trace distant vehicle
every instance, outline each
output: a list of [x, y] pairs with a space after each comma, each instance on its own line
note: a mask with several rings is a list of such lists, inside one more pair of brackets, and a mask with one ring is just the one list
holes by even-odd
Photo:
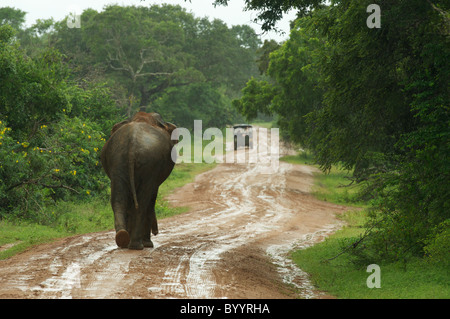
[[234, 150], [237, 150], [239, 146], [247, 147], [251, 149], [253, 148], [253, 129], [252, 125], [246, 124], [239, 124], [233, 126], [234, 136]]

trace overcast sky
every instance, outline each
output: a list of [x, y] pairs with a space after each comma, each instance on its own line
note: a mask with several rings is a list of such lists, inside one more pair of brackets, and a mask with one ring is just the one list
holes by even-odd
[[7, 6], [17, 8], [27, 12], [26, 19], [26, 25], [30, 26], [38, 19], [46, 19], [52, 17], [56, 20], [60, 20], [73, 11], [82, 11], [87, 8], [92, 8], [100, 12], [104, 6], [108, 4], [131, 5], [141, 5], [146, 6], [152, 4], [160, 4], [165, 3], [174, 4], [178, 4], [186, 8], [188, 12], [192, 12], [197, 17], [208, 17], [221, 19], [229, 25], [243, 24], [247, 24], [251, 26], [255, 29], [256, 33], [261, 35], [261, 39], [273, 39], [280, 41], [287, 39], [289, 32], [289, 21], [295, 17], [295, 13], [291, 12], [285, 15], [284, 19], [277, 24], [277, 28], [285, 32], [284, 35], [271, 32], [264, 34], [260, 28], [260, 26], [252, 21], [257, 15], [255, 11], [244, 11], [244, 0], [230, 0], [227, 7], [221, 6], [213, 7], [213, 0], [191, 0], [191, 2], [182, 0], [147, 0], [143, 1], [139, 0], [60, 0], [56, 1], [44, 0], [0, 0], [1, 7]]

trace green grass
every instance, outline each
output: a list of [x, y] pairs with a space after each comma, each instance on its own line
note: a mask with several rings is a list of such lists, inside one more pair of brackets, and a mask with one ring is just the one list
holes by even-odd
[[[320, 243], [304, 250], [299, 250], [292, 252], [292, 259], [300, 268], [309, 274], [313, 283], [317, 288], [338, 298], [347, 299], [431, 299], [450, 298], [450, 280], [448, 274], [448, 268], [438, 263], [432, 263], [428, 260], [423, 258], [412, 259], [407, 262], [386, 263], [381, 260], [377, 263], [380, 267], [380, 278], [381, 288], [368, 288], [366, 282], [371, 273], [367, 272], [367, 265], [363, 264], [353, 256], [345, 253], [336, 257], [344, 247], [347, 247], [364, 233], [364, 225], [367, 219], [366, 203], [356, 201], [357, 186], [349, 188], [343, 187], [349, 181], [345, 178], [350, 173], [333, 167], [329, 174], [315, 173], [315, 185], [313, 193], [319, 199], [349, 206], [361, 207], [363, 209], [350, 211], [338, 217], [346, 222], [346, 226]], [[283, 157], [282, 160], [296, 164], [314, 165], [312, 157], [306, 153], [301, 155]]]
[[158, 219], [160, 219], [172, 216], [183, 213], [190, 209], [187, 207], [175, 207], [177, 208], [170, 207], [168, 203], [163, 199], [168, 195], [176, 189], [186, 184], [194, 181], [195, 177], [199, 174], [214, 168], [217, 164], [214, 163], [210, 164], [205, 163], [197, 164], [180, 163], [176, 165], [173, 171], [169, 177], [160, 187], [157, 200], [156, 207], [156, 211]]
[[257, 126], [269, 129], [276, 126], [276, 121], [274, 120], [270, 122], [262, 121], [255, 121], [251, 123], [250, 124], [250, 125], [255, 126]]
[[[314, 167], [314, 159], [312, 155], [306, 151], [298, 152], [298, 154], [296, 155], [289, 155], [281, 157], [280, 160], [283, 161], [293, 164], [308, 165], [313, 165]], [[317, 164], [316, 167], [318, 167]]]
[[357, 195], [360, 185], [349, 185], [350, 181], [347, 179], [351, 174], [347, 171], [341, 170], [333, 167], [328, 174], [320, 173], [315, 173], [316, 181], [313, 191], [313, 193], [318, 199], [348, 206], [362, 206], [366, 204], [357, 199]]
[[343, 247], [344, 243], [348, 244], [349, 239], [353, 239], [364, 231], [361, 227], [364, 217], [364, 212], [353, 212], [345, 214], [351, 216], [343, 217], [353, 221], [323, 242], [305, 250], [299, 250], [292, 253], [292, 259], [300, 268], [309, 274], [314, 285], [320, 289], [340, 299], [425, 299], [450, 298], [450, 285], [447, 268], [437, 264], [432, 264], [423, 259], [415, 259], [407, 262], [389, 263], [378, 262], [380, 269], [380, 280], [381, 288], [368, 288], [366, 281], [371, 274], [367, 272], [367, 265], [358, 264], [349, 254], [343, 254], [334, 259], [330, 260], [338, 254]]
[[12, 220], [2, 220], [0, 223], [0, 247], [6, 244], [16, 244], [12, 247], [4, 250], [0, 250], [0, 259], [5, 259], [32, 246], [68, 236], [111, 229], [113, 221], [112, 212], [108, 200], [96, 198], [86, 202], [66, 202], [60, 201], [53, 206], [42, 209], [39, 213], [41, 220], [46, 220], [46, 223], [40, 223], [17, 219]]
[[19, 222], [10, 222], [4, 220], [0, 222], [0, 247], [6, 244], [14, 244], [11, 248], [0, 251], [0, 260], [8, 258], [26, 249], [31, 246], [47, 242], [57, 238], [67, 236], [67, 234], [59, 231], [51, 227], [31, 223]]
[[[336, 167], [332, 167], [329, 173], [318, 172], [314, 174], [315, 180], [315, 184], [312, 190], [313, 195], [317, 198], [321, 200], [349, 206], [356, 206], [361, 207], [367, 204], [358, 200], [357, 195], [360, 185], [349, 185], [351, 181], [347, 178], [351, 176], [351, 172]], [[301, 152], [297, 155], [291, 155], [280, 158], [280, 160], [293, 164], [310, 165], [319, 169], [318, 165], [314, 164], [314, 160], [312, 155], [306, 152]]]

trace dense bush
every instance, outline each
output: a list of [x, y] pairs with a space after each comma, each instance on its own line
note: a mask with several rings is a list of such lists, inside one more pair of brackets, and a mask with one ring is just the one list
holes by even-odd
[[99, 155], [113, 123], [118, 120], [115, 115], [116, 109], [106, 90], [100, 86], [92, 84], [82, 88], [68, 81], [69, 70], [63, 61], [63, 57], [57, 50], [49, 49], [33, 59], [27, 56], [14, 39], [14, 31], [9, 25], [0, 27], [0, 217], [15, 215], [40, 220], [39, 214], [45, 206], [61, 200], [86, 198], [107, 190], [108, 182], [99, 162]]

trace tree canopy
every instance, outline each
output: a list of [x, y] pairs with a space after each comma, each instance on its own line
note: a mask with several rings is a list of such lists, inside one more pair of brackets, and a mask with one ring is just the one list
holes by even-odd
[[[55, 24], [55, 31], [51, 34], [50, 39], [58, 50], [70, 58], [75, 77], [107, 82], [118, 93], [115, 97], [127, 116], [139, 109], [149, 111], [156, 107], [161, 114], [180, 126], [191, 127], [193, 123], [188, 122], [186, 117], [177, 115], [185, 111], [176, 108], [184, 103], [182, 100], [176, 101], [166, 96], [169, 92], [174, 96], [183, 97], [178, 92], [186, 91], [185, 87], [200, 85], [217, 93], [217, 103], [191, 105], [195, 114], [196, 107], [213, 112], [214, 108], [222, 108], [222, 101], [226, 101], [228, 110], [226, 117], [221, 117], [220, 125], [231, 122], [239, 115], [230, 107], [231, 103], [230, 99], [239, 96], [240, 90], [251, 75], [258, 73], [254, 61], [260, 41], [253, 29], [245, 25], [228, 27], [223, 21], [196, 17], [179, 6], [166, 5], [145, 7], [109, 5], [103, 11], [85, 10], [81, 16], [81, 29], [68, 29], [65, 20]], [[209, 99], [199, 99], [197, 103], [206, 103]], [[162, 105], [169, 100], [173, 103], [169, 105]]]

